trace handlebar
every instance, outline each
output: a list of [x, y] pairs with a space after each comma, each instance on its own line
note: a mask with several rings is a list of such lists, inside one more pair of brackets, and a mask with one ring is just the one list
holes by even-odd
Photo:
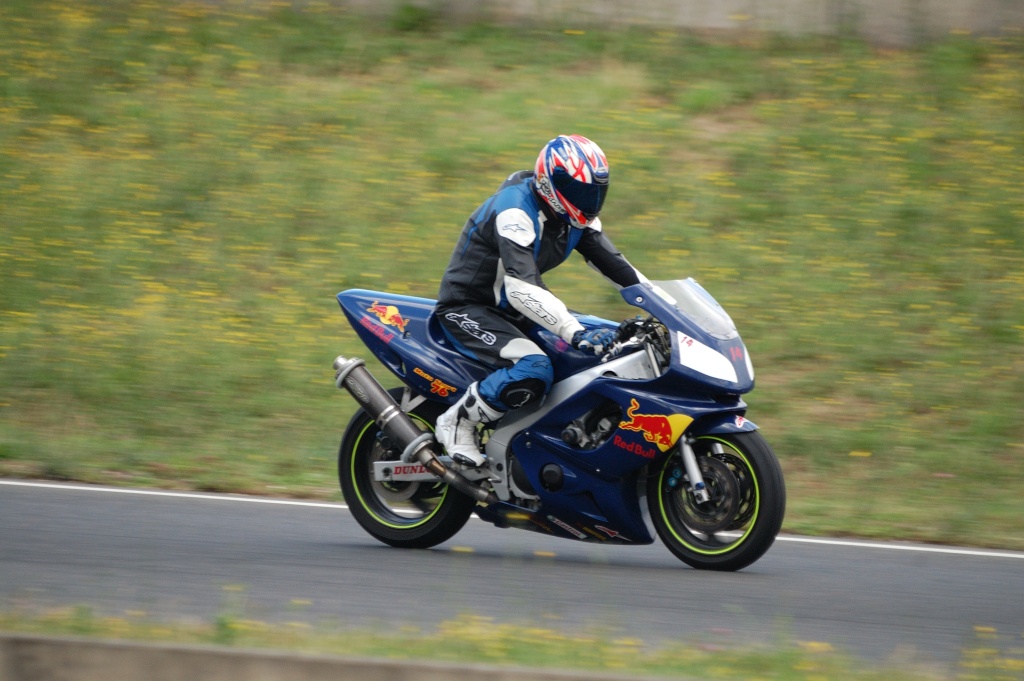
[[614, 342], [602, 356], [600, 362], [604, 363], [619, 356], [629, 349], [642, 347], [643, 341], [639, 336], [635, 335], [625, 340]]
[[615, 340], [601, 358], [602, 364], [625, 354], [644, 348], [651, 354], [652, 364], [657, 366], [659, 362], [658, 355], [663, 359], [670, 355], [671, 350], [662, 324], [653, 315], [645, 318], [639, 316], [627, 319], [619, 324]]

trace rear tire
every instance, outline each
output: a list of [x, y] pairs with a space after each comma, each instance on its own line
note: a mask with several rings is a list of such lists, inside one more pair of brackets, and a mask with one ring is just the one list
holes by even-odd
[[711, 500], [699, 505], [692, 493], [685, 490], [689, 486], [680, 450], [676, 448], [648, 480], [647, 496], [650, 515], [659, 536], [668, 549], [682, 561], [697, 569], [728, 571], [740, 570], [756, 561], [771, 547], [781, 527], [785, 511], [785, 487], [780, 466], [771, 448], [757, 431], [732, 434], [699, 436], [692, 445]]
[[[450, 539], [466, 524], [476, 504], [475, 500], [441, 482], [384, 482], [373, 480], [373, 462], [381, 460], [397, 460], [402, 452], [389, 444], [375, 422], [366, 412], [360, 409], [352, 417], [343, 435], [338, 458], [338, 472], [342, 493], [355, 519], [369, 534], [385, 544], [402, 548], [429, 548]], [[423, 430], [433, 432], [435, 420], [446, 408], [442, 405], [427, 400], [407, 413]], [[397, 403], [401, 401], [403, 388], [388, 390]]]

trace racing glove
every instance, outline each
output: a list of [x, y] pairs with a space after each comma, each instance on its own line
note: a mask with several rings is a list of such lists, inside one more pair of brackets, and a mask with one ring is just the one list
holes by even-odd
[[600, 355], [606, 351], [615, 340], [615, 332], [608, 329], [594, 329], [590, 330], [581, 330], [576, 332], [572, 339], [572, 346], [584, 352], [596, 355]]

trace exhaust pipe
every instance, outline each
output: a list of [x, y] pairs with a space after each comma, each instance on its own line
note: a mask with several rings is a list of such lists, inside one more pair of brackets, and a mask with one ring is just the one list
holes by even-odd
[[446, 483], [470, 497], [489, 505], [499, 501], [496, 495], [479, 486], [445, 465], [435, 456], [432, 446], [434, 437], [432, 433], [422, 431], [400, 408], [391, 396], [367, 370], [363, 361], [357, 358], [347, 358], [340, 356], [334, 360], [333, 366], [336, 372], [336, 386], [347, 390], [367, 414], [371, 416], [386, 435], [403, 448], [402, 460], [406, 462], [417, 461]]

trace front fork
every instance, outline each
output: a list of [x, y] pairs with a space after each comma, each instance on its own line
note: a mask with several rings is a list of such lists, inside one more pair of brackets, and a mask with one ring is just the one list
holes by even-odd
[[692, 436], [686, 435], [680, 439], [680, 447], [685, 469], [691, 486], [691, 490], [697, 503], [704, 503], [710, 501], [710, 497], [700, 471], [692, 445], [693, 440]]

